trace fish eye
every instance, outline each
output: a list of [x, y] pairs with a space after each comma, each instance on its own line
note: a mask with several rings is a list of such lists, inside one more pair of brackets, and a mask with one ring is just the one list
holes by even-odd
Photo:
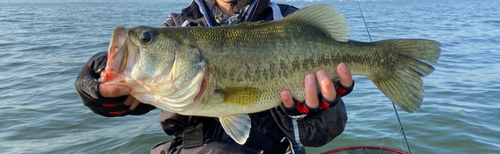
[[141, 33], [140, 37], [141, 43], [146, 44], [150, 43], [153, 39], [153, 37], [152, 33], [148, 31], [145, 31]]

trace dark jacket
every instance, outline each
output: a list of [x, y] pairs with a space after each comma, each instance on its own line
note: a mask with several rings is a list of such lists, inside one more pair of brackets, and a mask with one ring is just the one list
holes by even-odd
[[[174, 135], [173, 140], [160, 143], [153, 148], [151, 153], [167, 153], [173, 149], [177, 149], [175, 153], [258, 153], [266, 143], [262, 138], [271, 138], [277, 140], [286, 137], [305, 146], [316, 147], [322, 146], [329, 142], [342, 133], [346, 124], [347, 116], [343, 101], [341, 99], [336, 106], [314, 113], [309, 114], [303, 119], [295, 120], [290, 118], [280, 107], [257, 113], [249, 114], [252, 121], [252, 130], [245, 146], [242, 146], [222, 138], [218, 134], [213, 132], [214, 128], [221, 127], [216, 119], [203, 117], [185, 116], [165, 111], [161, 113], [159, 119], [164, 130], [169, 135]], [[169, 16], [162, 26], [191, 26], [218, 26], [211, 17], [205, 17], [199, 7], [207, 7], [200, 1], [195, 0], [179, 14], [174, 13]], [[269, 21], [273, 20], [273, 14], [272, 10], [269, 6], [270, 0], [256, 0], [255, 7], [253, 11], [248, 12], [247, 22], [260, 21]], [[186, 136], [186, 128], [199, 128], [203, 130], [203, 145], [199, 146], [183, 145], [183, 136]], [[298, 9], [292, 6], [279, 4], [280, 9], [283, 16], [290, 14]], [[296, 127], [293, 126], [296, 121]]]

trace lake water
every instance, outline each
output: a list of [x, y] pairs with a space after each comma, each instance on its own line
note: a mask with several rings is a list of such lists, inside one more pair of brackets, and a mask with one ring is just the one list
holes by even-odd
[[[0, 153], [148, 153], [151, 147], [157, 143], [172, 138], [163, 133], [158, 121], [159, 109], [145, 115], [114, 118], [105, 118], [93, 113], [81, 104], [74, 88], [74, 82], [83, 64], [96, 52], [107, 50], [112, 30], [117, 25], [132, 27], [141, 25], [152, 26], [159, 26], [170, 13], [177, 12], [188, 5], [189, 1], [182, 0], [177, 2], [141, 3], [0, 3]], [[442, 44], [442, 54], [437, 64], [432, 64], [437, 70], [424, 79], [426, 91], [423, 105], [417, 113], [410, 114], [398, 109], [411, 148], [413, 153], [500, 153], [500, 50], [500, 1], [419, 1], [397, 2], [359, 2], [373, 40], [397, 38], [423, 38], [437, 40]], [[308, 153], [318, 153], [337, 148], [352, 146], [381, 146], [406, 150], [391, 103], [366, 77], [356, 77], [356, 86], [354, 92], [345, 98], [349, 118], [347, 127], [343, 134], [325, 146], [317, 148], [307, 148]], [[356, 2], [294, 2], [276, 1], [293, 5], [300, 8], [319, 3], [335, 6], [346, 16], [351, 28], [351, 39], [361, 41], [370, 41]]]

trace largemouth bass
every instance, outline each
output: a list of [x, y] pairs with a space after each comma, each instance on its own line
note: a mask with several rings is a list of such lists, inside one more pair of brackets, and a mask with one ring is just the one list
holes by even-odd
[[440, 44], [436, 41], [421, 39], [405, 39], [383, 40], [371, 43], [348, 41], [349, 29], [346, 20], [334, 7], [326, 5], [317, 5], [301, 9], [281, 20], [267, 22], [245, 23], [230, 26], [210, 27], [170, 27], [164, 28], [138, 27], [127, 29], [118, 26], [114, 31], [108, 55], [107, 72], [100, 80], [108, 84], [126, 85], [132, 88], [131, 94], [141, 102], [153, 105], [160, 109], [184, 115], [218, 117], [225, 131], [239, 144], [245, 143], [250, 131], [250, 119], [247, 114], [263, 111], [279, 106], [281, 102], [279, 94], [284, 89], [289, 90], [297, 100], [301, 101], [305, 99], [303, 80], [306, 74], [323, 69], [333, 78], [339, 78], [336, 74], [336, 65], [341, 62], [345, 63], [354, 75], [367, 76], [392, 101], [405, 111], [414, 112], [421, 106], [424, 90], [422, 78], [434, 71], [433, 67], [425, 62], [437, 62], [440, 52]]

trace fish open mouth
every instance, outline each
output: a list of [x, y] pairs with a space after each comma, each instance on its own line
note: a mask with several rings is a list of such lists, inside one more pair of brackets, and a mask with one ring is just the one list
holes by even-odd
[[106, 64], [105, 70], [107, 73], [98, 80], [101, 82], [105, 82], [111, 79], [116, 77], [125, 67], [126, 59], [128, 55], [126, 50], [128, 50], [127, 47], [126, 43], [127, 37], [127, 29], [121, 26], [117, 26], [113, 31], [112, 38], [110, 42], [110, 45], [108, 49], [107, 63]]
[[121, 60], [123, 59], [123, 55], [124, 54], [119, 52], [126, 52], [127, 48], [126, 47], [127, 34], [127, 30], [125, 27], [117, 26], [113, 31], [112, 38], [110, 42], [110, 45], [108, 49], [108, 55], [107, 64], [110, 64], [114, 57], [118, 56], [122, 56], [122, 57], [117, 57]]

